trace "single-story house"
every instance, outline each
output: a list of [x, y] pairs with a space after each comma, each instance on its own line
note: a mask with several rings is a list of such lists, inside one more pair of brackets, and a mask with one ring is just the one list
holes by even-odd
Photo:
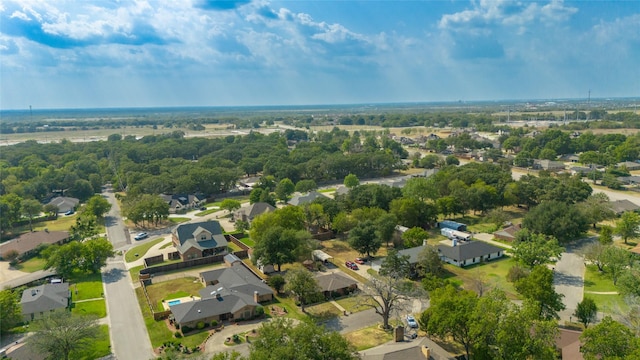
[[517, 225], [511, 225], [504, 228], [493, 233], [493, 234], [496, 239], [513, 242], [516, 238], [515, 234], [522, 229], [520, 224], [515, 224]]
[[640, 163], [628, 161], [624, 161], [626, 162], [621, 162], [615, 165], [619, 168], [624, 167], [629, 171], [640, 170]]
[[[424, 249], [426, 245], [422, 244], [424, 245], [420, 246], [404, 249], [398, 251], [398, 256], [409, 256], [408, 261], [411, 267], [412, 274], [415, 269], [415, 265], [418, 263], [418, 259], [419, 255]], [[382, 264], [385, 258], [379, 258], [371, 261], [371, 268], [377, 272], [379, 272]]]
[[575, 154], [567, 154], [560, 156], [558, 160], [566, 162], [577, 163], [579, 162], [579, 156]]
[[460, 241], [455, 239], [453, 240], [443, 240], [438, 247], [438, 251], [442, 260], [453, 265], [461, 267], [499, 258], [503, 256], [504, 252], [502, 248], [480, 241]]
[[58, 213], [65, 213], [71, 210], [75, 210], [80, 202], [78, 198], [60, 196], [59, 197], [55, 197], [50, 200], [46, 205], [55, 205], [58, 209]]
[[206, 198], [202, 195], [192, 194], [188, 195], [184, 194], [173, 194], [171, 195], [163, 194], [158, 195], [166, 202], [169, 204], [169, 210], [172, 214], [178, 211], [191, 209], [200, 207], [202, 205], [206, 202]]
[[183, 261], [193, 259], [222, 254], [226, 254], [228, 242], [224, 235], [221, 227], [218, 221], [211, 220], [203, 222], [179, 224], [172, 232], [172, 237], [173, 243], [180, 255]]
[[540, 170], [553, 171], [564, 170], [565, 168], [565, 164], [561, 162], [546, 160], [535, 159], [533, 164], [533, 168], [536, 169]]
[[610, 205], [612, 210], [618, 215], [628, 211], [638, 211], [640, 208], [640, 206], [637, 205], [629, 200], [625, 199], [620, 200], [610, 201]]
[[559, 328], [559, 332], [556, 338], [556, 347], [558, 351], [561, 355], [560, 359], [565, 360], [584, 360], [582, 353], [580, 351], [581, 344], [580, 337], [583, 332], [561, 328]]
[[411, 176], [407, 176], [407, 177], [398, 178], [394, 179], [386, 179], [379, 182], [380, 185], [385, 185], [389, 186], [393, 188], [403, 188], [406, 184], [407, 180], [412, 177]]
[[307, 203], [310, 203], [319, 198], [328, 198], [328, 197], [321, 193], [316, 191], [312, 191], [308, 193], [303, 195], [299, 195], [295, 196], [291, 199], [288, 202], [289, 205], [299, 206], [303, 205]]
[[242, 263], [235, 263], [230, 267], [200, 273], [201, 280], [207, 286], [199, 291], [201, 299], [168, 306], [172, 315], [173, 321], [182, 327], [186, 326], [194, 328], [200, 322], [208, 323], [214, 320], [219, 321], [238, 319], [249, 319], [256, 315], [256, 309], [261, 302], [273, 300], [273, 290], [254, 274]]
[[257, 176], [253, 176], [255, 177], [249, 177], [241, 179], [238, 181], [239, 185], [246, 189], [253, 189], [254, 186], [260, 182], [261, 177]]
[[70, 239], [70, 233], [67, 231], [50, 231], [46, 230], [44, 231], [39, 231], [26, 233], [21, 235], [17, 238], [0, 244], [0, 258], [5, 258], [5, 256], [11, 252], [16, 251], [21, 258], [27, 257], [41, 244], [62, 244]]
[[365, 350], [359, 352], [362, 360], [454, 360], [455, 358], [440, 346], [427, 337], [423, 337], [413, 341], [391, 342], [372, 348]]
[[334, 193], [334, 196], [343, 195], [347, 195], [349, 192], [350, 190], [351, 189], [343, 185], [341, 185], [337, 187]]
[[50, 284], [45, 284], [30, 288], [23, 291], [20, 303], [21, 303], [23, 320], [26, 322], [34, 320], [44, 315], [45, 313], [60, 309], [64, 309], [70, 306], [71, 295], [68, 283], [54, 283]]
[[630, 176], [618, 177], [617, 180], [618, 180], [624, 184], [629, 185], [636, 185], [640, 184], [640, 176], [637, 176], [634, 175]]
[[335, 293], [339, 296], [349, 294], [357, 289], [357, 281], [343, 273], [339, 272], [334, 272], [326, 274], [320, 274], [315, 277], [321, 290], [326, 298], [331, 298]]
[[276, 208], [268, 203], [262, 202], [258, 202], [245, 207], [244, 207], [236, 211], [234, 215], [235, 220], [245, 221], [249, 223], [257, 216], [266, 213], [274, 211]]
[[464, 231], [468, 230], [466, 224], [461, 223], [450, 220], [445, 220], [441, 221], [437, 224], [438, 228], [442, 229], [443, 228], [448, 228], [459, 231]]

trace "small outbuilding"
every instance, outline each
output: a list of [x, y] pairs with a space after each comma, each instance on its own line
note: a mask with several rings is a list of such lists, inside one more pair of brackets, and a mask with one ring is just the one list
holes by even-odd
[[315, 260], [321, 261], [324, 263], [329, 262], [329, 261], [334, 258], [330, 255], [320, 250], [313, 250], [312, 254], [312, 258]]
[[440, 229], [447, 228], [459, 231], [465, 231], [468, 229], [467, 228], [466, 224], [465, 224], [450, 220], [443, 220], [438, 223], [438, 226]]

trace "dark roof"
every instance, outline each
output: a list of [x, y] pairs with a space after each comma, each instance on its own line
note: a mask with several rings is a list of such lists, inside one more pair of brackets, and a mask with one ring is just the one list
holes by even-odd
[[409, 263], [412, 264], [416, 264], [418, 261], [418, 257], [425, 247], [425, 245], [421, 246], [399, 250], [398, 253], [399, 256], [403, 256], [408, 255], [409, 257]]
[[253, 296], [254, 291], [258, 291], [258, 295], [273, 294], [273, 290], [259, 278], [245, 267], [245, 265], [241, 263], [236, 263], [230, 267], [218, 269], [200, 273], [200, 276], [206, 284], [218, 282], [215, 286], [218, 287], [223, 287], [228, 290], [235, 290]]
[[35, 249], [40, 244], [55, 244], [63, 241], [69, 238], [70, 234], [66, 231], [38, 231], [23, 234], [17, 238], [0, 244], [0, 256], [4, 257], [4, 254], [12, 250], [16, 250], [20, 255]]
[[23, 315], [49, 311], [57, 309], [66, 308], [69, 304], [69, 283], [57, 283], [55, 284], [46, 284], [30, 288], [23, 291], [21, 300], [22, 312]]
[[404, 342], [391, 342], [369, 349], [361, 351], [360, 353], [362, 360], [408, 360], [427, 359], [422, 352], [422, 347], [427, 347], [431, 350], [430, 359], [437, 360], [451, 360], [455, 358], [437, 344], [425, 336], [414, 341]]
[[[222, 291], [221, 295], [219, 298], [214, 295], [200, 300], [186, 302], [170, 306], [170, 310], [173, 315], [175, 320], [179, 323], [189, 322], [210, 317], [228, 313], [233, 313], [241, 309], [246, 306], [257, 306], [258, 304], [254, 301], [252, 297]], [[201, 295], [206, 289], [208, 295], [215, 290], [217, 286], [210, 286], [200, 291]]]
[[[222, 229], [218, 221], [210, 220], [209, 221], [194, 223], [187, 223], [177, 226], [173, 231], [180, 244], [177, 251], [183, 253], [190, 248], [194, 247], [200, 250], [211, 249], [228, 246], [228, 242], [222, 233]], [[211, 239], [205, 240], [198, 240], [194, 238], [194, 234], [199, 232], [203, 230], [211, 233]]]
[[294, 197], [290, 200], [289, 200], [288, 204], [297, 206], [312, 202], [318, 198], [325, 197], [323, 198], [328, 198], [328, 197], [321, 193], [316, 191], [312, 191], [307, 194], [303, 195], [299, 195]]
[[640, 206], [639, 206], [632, 202], [626, 199], [622, 199], [624, 200], [620, 200], [612, 201], [610, 202], [611, 208], [616, 214], [620, 214], [627, 211], [635, 211], [639, 209], [640, 209]]
[[450, 259], [456, 260], [458, 262], [479, 257], [504, 250], [502, 248], [480, 241], [459, 241], [456, 246], [442, 245], [438, 245], [438, 250], [442, 256], [443, 255]]
[[245, 208], [238, 210], [238, 214], [241, 216], [243, 215], [247, 217], [250, 221], [258, 215], [265, 213], [274, 211], [276, 208], [268, 203], [262, 202], [258, 202], [253, 204], [252, 204]]
[[441, 228], [448, 228], [460, 231], [465, 231], [466, 229], [466, 224], [465, 224], [450, 220], [443, 220], [438, 223], [438, 227]]
[[79, 203], [79, 199], [70, 197], [55, 197], [50, 200], [46, 205], [50, 204], [54, 205], [58, 207], [58, 212], [63, 213], [67, 211], [75, 208]]
[[352, 286], [357, 284], [356, 280], [344, 274], [336, 272], [326, 274], [321, 274], [315, 277], [322, 292], [323, 291], [335, 291], [341, 289], [348, 288]]

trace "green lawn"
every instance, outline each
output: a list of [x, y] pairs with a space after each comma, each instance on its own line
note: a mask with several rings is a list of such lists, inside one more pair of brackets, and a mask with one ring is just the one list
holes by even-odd
[[[353, 313], [369, 309], [371, 307], [358, 305], [363, 302], [362, 298], [356, 295], [354, 296], [349, 296], [338, 299], [335, 301], [342, 307], [349, 312]], [[366, 298], [370, 301], [370, 298]]]
[[593, 265], [588, 265], [585, 272], [584, 289], [585, 292], [591, 291], [598, 292], [616, 292], [618, 291], [612, 280], [605, 274], [598, 271], [597, 266]]
[[132, 282], [137, 283], [139, 280], [139, 273], [144, 267], [144, 265], [140, 265], [129, 269], [129, 272], [132, 280]]
[[336, 190], [336, 188], [329, 188], [325, 189], [319, 190], [320, 193], [328, 193], [335, 192]]
[[98, 337], [93, 339], [90, 343], [90, 347], [87, 348], [82, 351], [75, 351], [70, 354], [70, 359], [87, 360], [91, 360], [100, 358], [109, 355], [111, 352], [111, 348], [109, 334], [109, 330], [108, 325], [100, 325], [99, 328], [100, 329]]
[[345, 334], [344, 337], [359, 351], [371, 348], [385, 343], [391, 341], [393, 337], [391, 332], [383, 331], [385, 330], [380, 329], [378, 325], [373, 326], [369, 327]]
[[[141, 258], [143, 258], [147, 251], [152, 247], [160, 242], [164, 241], [164, 238], [159, 238], [152, 241], [139, 245], [128, 250], [125, 254], [125, 262], [132, 262]], [[139, 256], [135, 256], [136, 253]]]
[[169, 241], [171, 242], [167, 242], [167, 243], [162, 245], [160, 248], [160, 249], [164, 249], [168, 247], [173, 246], [173, 242]]
[[248, 237], [246, 237], [244, 238], [239, 239], [239, 241], [248, 246], [251, 248], [255, 247], [255, 241]]
[[491, 288], [497, 287], [503, 290], [510, 299], [517, 299], [518, 295], [512, 283], [509, 283], [506, 279], [509, 269], [515, 265], [515, 261], [508, 256], [504, 256], [500, 259], [462, 268], [448, 264], [444, 265], [446, 270], [455, 275], [452, 279], [457, 279], [463, 282], [464, 288], [472, 290], [474, 280], [479, 278], [487, 285]]
[[194, 215], [200, 217], [205, 216], [211, 214], [220, 210], [221, 209], [215, 208], [217, 209], [208, 209], [197, 213]]
[[84, 315], [91, 314], [96, 316], [100, 318], [106, 317], [107, 313], [105, 300], [101, 299], [99, 300], [85, 301], [81, 302], [73, 303], [72, 308], [72, 313], [80, 315]]
[[330, 302], [322, 303], [306, 307], [305, 306], [305, 311], [316, 321], [321, 321], [340, 316], [342, 312]]
[[[163, 282], [147, 286], [147, 290], [151, 303], [156, 305], [161, 304], [162, 300], [167, 300], [168, 296], [177, 294], [177, 291], [184, 296], [199, 296], [198, 291], [204, 287], [198, 279], [194, 277], [184, 277]], [[163, 309], [160, 306], [159, 309]]]
[[21, 271], [25, 272], [32, 273], [36, 271], [43, 270], [45, 266], [46, 262], [46, 260], [39, 257], [34, 257], [32, 258], [27, 260], [21, 263], [17, 264], [14, 268]]
[[228, 245], [227, 245], [230, 250], [230, 252], [234, 252], [244, 250], [237, 245], [237, 244], [230, 242], [229, 241]]
[[617, 294], [618, 295], [598, 294], [584, 294], [585, 297], [589, 297], [593, 299], [598, 307], [598, 311], [611, 314], [609, 313], [615, 312], [618, 310], [625, 312], [628, 308], [624, 301], [624, 296]]
[[183, 223], [188, 221], [191, 220], [190, 218], [186, 217], [169, 217], [168, 219], [170, 223], [175, 224]]
[[70, 279], [70, 290], [72, 293], [72, 301], [76, 301], [90, 299], [101, 298], [103, 293], [103, 286], [101, 274], [85, 274], [81, 275], [77, 275]]

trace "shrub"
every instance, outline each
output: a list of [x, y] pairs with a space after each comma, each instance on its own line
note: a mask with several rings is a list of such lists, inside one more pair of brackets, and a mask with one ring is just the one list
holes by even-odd
[[507, 276], [507, 281], [514, 283], [518, 280], [519, 280], [527, 276], [528, 274], [527, 270], [521, 267], [516, 265], [509, 269]]
[[260, 317], [260, 316], [264, 315], [265, 311], [263, 306], [257, 306], [255, 310], [255, 317]]
[[202, 321], [201, 321], [197, 323], [196, 328], [199, 329], [199, 330], [204, 328], [205, 327], [205, 323]]
[[192, 330], [191, 329], [189, 326], [183, 326], [182, 329], [183, 334], [188, 332]]
[[213, 320], [212, 322], [211, 320], [211, 327], [216, 327], [218, 325], [218, 321], [217, 320]]
[[176, 338], [180, 338], [182, 337], [182, 333], [180, 331], [176, 331], [175, 330], [174, 335]]
[[233, 337], [233, 341], [236, 342], [240, 342], [240, 338], [238, 334], [234, 334]]

